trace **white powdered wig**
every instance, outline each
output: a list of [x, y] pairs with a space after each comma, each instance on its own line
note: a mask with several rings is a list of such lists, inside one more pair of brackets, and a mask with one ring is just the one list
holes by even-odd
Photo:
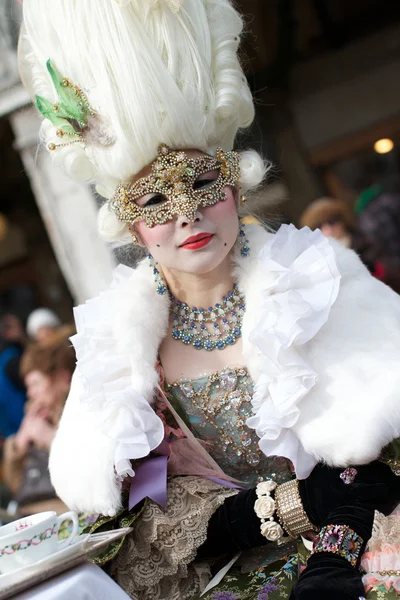
[[107, 202], [100, 209], [98, 215], [98, 231], [102, 239], [107, 242], [118, 245], [123, 245], [132, 242], [132, 236], [127, 223], [119, 221], [114, 212], [110, 210]]
[[247, 192], [256, 188], [263, 182], [272, 164], [267, 162], [254, 150], [247, 150], [240, 153], [241, 157], [240, 163], [241, 175], [241, 186], [243, 191]]
[[[250, 125], [254, 117], [254, 108], [251, 94], [237, 56], [243, 22], [229, 0], [185, 0], [179, 12], [173, 13], [165, 0], [135, 0], [119, 4], [114, 0], [24, 0], [24, 30], [21, 42], [20, 60], [23, 78], [32, 95], [40, 95], [55, 102], [55, 92], [45, 64], [48, 58], [62, 74], [84, 90], [91, 106], [99, 115], [115, 141], [110, 147], [90, 142], [59, 148], [52, 153], [56, 162], [75, 178], [95, 182], [101, 194], [109, 199], [119, 182], [126, 181], [155, 159], [161, 141], [175, 148], [195, 148], [214, 155], [218, 146], [231, 151], [237, 131]], [[259, 157], [247, 153], [244, 162], [243, 184], [246, 189], [260, 183], [262, 169]], [[46, 143], [60, 142], [56, 135], [57, 128], [45, 119], [41, 136]]]

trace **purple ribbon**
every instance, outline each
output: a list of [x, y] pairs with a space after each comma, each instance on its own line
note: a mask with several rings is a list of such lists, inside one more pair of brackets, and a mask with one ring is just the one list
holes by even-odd
[[[165, 439], [154, 452], [160, 455], [153, 458], [149, 458], [137, 466], [135, 472], [135, 476], [131, 481], [129, 496], [129, 510], [131, 510], [138, 504], [147, 497], [149, 498], [164, 508], [166, 508], [167, 502], [167, 481], [168, 461], [170, 453], [169, 444]], [[235, 483], [215, 477], [204, 475], [204, 477], [225, 487], [237, 489], [244, 489]]]
[[148, 497], [165, 509], [167, 502], [167, 470], [168, 456], [164, 455], [149, 459], [137, 466], [134, 477], [131, 482], [129, 497], [129, 510], [131, 510], [144, 499]]

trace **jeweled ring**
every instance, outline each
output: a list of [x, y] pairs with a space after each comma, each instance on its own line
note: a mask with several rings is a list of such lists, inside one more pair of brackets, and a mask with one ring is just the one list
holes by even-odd
[[344, 484], [348, 485], [354, 483], [354, 481], [358, 473], [357, 469], [353, 468], [346, 468], [340, 475], [340, 477], [344, 483]]

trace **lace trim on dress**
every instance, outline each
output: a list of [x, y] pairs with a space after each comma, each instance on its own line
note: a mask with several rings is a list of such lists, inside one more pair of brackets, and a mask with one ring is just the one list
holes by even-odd
[[165, 511], [152, 501], [148, 501], [140, 519], [135, 523], [133, 532], [127, 537], [124, 545], [113, 564], [112, 575], [129, 596], [135, 600], [183, 600], [192, 598], [201, 593], [211, 578], [210, 567], [204, 563], [193, 563], [198, 549], [206, 540], [209, 520], [219, 506], [223, 504], [226, 498], [237, 494], [237, 490], [225, 488], [207, 479], [189, 476], [171, 478], [168, 483], [168, 503]]
[[310, 454], [306, 453], [300, 441], [292, 429], [300, 417], [302, 400], [316, 384], [317, 375], [301, 355], [301, 347], [313, 338], [327, 321], [332, 307], [338, 295], [341, 277], [336, 262], [334, 251], [326, 237], [318, 230], [312, 232], [308, 227], [298, 230], [292, 225], [283, 225], [262, 250], [259, 259], [267, 275], [274, 275], [274, 281], [263, 290], [263, 302], [258, 322], [250, 337], [250, 341], [258, 347], [264, 359], [261, 365], [261, 375], [256, 385], [252, 403], [254, 416], [248, 419], [247, 425], [256, 431], [260, 439], [260, 448], [268, 456], [283, 456], [291, 460], [299, 478], [306, 478], [317, 462]]
[[[374, 552], [383, 550], [394, 547], [392, 545], [400, 545], [400, 512], [398, 512], [389, 516], [385, 516], [377, 511], [376, 510], [372, 534], [367, 546], [367, 552]], [[400, 565], [400, 555], [399, 557], [399, 567]]]
[[383, 584], [388, 591], [391, 587], [400, 595], [400, 514], [398, 513], [386, 517], [380, 513], [376, 511], [372, 534], [367, 546], [367, 550], [362, 557], [361, 566], [366, 573], [362, 580], [368, 592], [376, 586]]

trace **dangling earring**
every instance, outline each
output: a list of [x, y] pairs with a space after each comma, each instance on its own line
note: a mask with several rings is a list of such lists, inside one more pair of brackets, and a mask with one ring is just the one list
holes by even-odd
[[163, 297], [168, 291], [167, 287], [158, 268], [158, 262], [154, 261], [154, 259], [150, 253], [148, 256], [149, 262], [149, 266], [153, 269], [154, 279], [155, 280], [157, 293]]
[[134, 224], [132, 224], [129, 226], [129, 230], [131, 234], [132, 239], [132, 243], [135, 245], [139, 245], [139, 242], [134, 228]]
[[240, 249], [241, 256], [246, 257], [248, 256], [250, 252], [249, 241], [246, 236], [245, 227], [244, 223], [240, 220], [239, 221], [240, 225], [238, 238]]
[[242, 205], [246, 204], [247, 200], [247, 198], [243, 193], [240, 197], [240, 204]]

